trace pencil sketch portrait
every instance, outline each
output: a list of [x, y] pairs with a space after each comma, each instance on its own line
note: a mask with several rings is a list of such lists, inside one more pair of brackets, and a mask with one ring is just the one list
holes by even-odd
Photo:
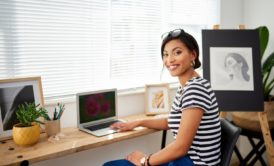
[[210, 47], [210, 75], [212, 87], [215, 90], [225, 90], [246, 91], [253, 91], [254, 89], [253, 67], [252, 54], [252, 48], [246, 47]]

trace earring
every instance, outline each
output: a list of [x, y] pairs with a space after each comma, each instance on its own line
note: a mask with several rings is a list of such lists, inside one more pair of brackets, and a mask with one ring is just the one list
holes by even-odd
[[194, 59], [191, 63], [191, 66], [194, 67], [195, 66], [195, 62]]

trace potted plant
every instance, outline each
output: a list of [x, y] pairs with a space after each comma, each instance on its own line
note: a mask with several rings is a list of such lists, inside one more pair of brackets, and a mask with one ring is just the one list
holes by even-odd
[[45, 117], [47, 116], [47, 112], [44, 108], [40, 107], [34, 103], [25, 103], [23, 104], [18, 106], [18, 110], [16, 112], [16, 116], [19, 121], [19, 123], [14, 125], [12, 133], [13, 133], [13, 139], [16, 144], [24, 146], [32, 145], [38, 142], [38, 141], [40, 137], [40, 128], [39, 124], [43, 124], [44, 123], [38, 119], [41, 117]]
[[[262, 72], [263, 80], [262, 84], [263, 86], [264, 104], [264, 108], [267, 113], [269, 125], [270, 128], [274, 128], [274, 96], [271, 95], [271, 92], [274, 88], [274, 78], [271, 78], [270, 74], [272, 69], [274, 65], [274, 52], [273, 52], [264, 60], [265, 55], [265, 51], [267, 47], [269, 38], [269, 32], [267, 27], [265, 26], [260, 26], [256, 29], [259, 31], [260, 53], [262, 65]], [[237, 125], [241, 127], [246, 128], [257, 131], [261, 131], [261, 129], [259, 121], [257, 112], [233, 112], [232, 115], [233, 120]]]
[[274, 65], [274, 52], [273, 52], [263, 61], [264, 53], [268, 44], [269, 36], [269, 32], [267, 27], [265, 26], [261, 26], [257, 28], [259, 30], [260, 46], [260, 52], [261, 58], [263, 62], [262, 68], [263, 81], [264, 97], [264, 101], [267, 102], [273, 101], [273, 96], [270, 94], [274, 87], [274, 78], [270, 78], [270, 74], [272, 69]]
[[[274, 65], [274, 52], [273, 52], [263, 61], [262, 70], [263, 79], [264, 99], [264, 108], [268, 115], [269, 126], [270, 128], [274, 128], [274, 96], [270, 94], [272, 93], [271, 92], [274, 88], [274, 80], [273, 76], [271, 79], [270, 74], [272, 69]], [[269, 31], [267, 27], [265, 26], [261, 26], [257, 28], [259, 30], [260, 44], [260, 52], [262, 61], [265, 54], [265, 51], [267, 47], [269, 39]]]

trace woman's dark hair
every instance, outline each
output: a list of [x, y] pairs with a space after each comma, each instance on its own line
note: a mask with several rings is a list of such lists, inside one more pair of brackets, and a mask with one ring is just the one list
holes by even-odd
[[[161, 55], [163, 60], [163, 54], [164, 48], [167, 43], [172, 40], [178, 39], [183, 43], [184, 43], [187, 48], [191, 51], [194, 51], [196, 53], [196, 57], [194, 66], [194, 69], [199, 68], [201, 66], [201, 62], [199, 60], [199, 47], [197, 42], [194, 37], [186, 32], [182, 29], [178, 29], [171, 31], [167, 33], [166, 38], [165, 36], [162, 42], [161, 49]], [[179, 30], [179, 34], [178, 32]]]
[[224, 65], [226, 69], [227, 67], [227, 66], [226, 62], [229, 57], [232, 57], [239, 65], [241, 62], [242, 66], [241, 69], [242, 75], [245, 80], [245, 81], [249, 81], [250, 80], [250, 76], [248, 74], [249, 67], [247, 63], [245, 58], [241, 55], [239, 53], [235, 53], [231, 52], [233, 53], [228, 53], [228, 54], [225, 58], [225, 63]]

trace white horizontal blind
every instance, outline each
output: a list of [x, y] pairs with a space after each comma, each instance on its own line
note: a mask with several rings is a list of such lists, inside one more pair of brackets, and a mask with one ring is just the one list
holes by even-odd
[[[160, 37], [162, 33], [174, 27], [180, 27], [187, 26], [191, 30], [195, 29], [195, 33], [207, 24], [215, 21], [219, 11], [218, 0], [196, 0], [191, 3], [186, 4], [188, 1], [170, 0], [137, 0], [46, 0], [9, 0], [0, 2], [0, 78], [14, 77], [35, 76], [40, 75], [42, 78], [44, 96], [48, 98], [74, 94], [81, 91], [87, 91], [93, 89], [112, 87], [125, 88], [141, 86], [147, 83], [159, 81], [162, 66], [160, 52]], [[200, 11], [201, 7], [200, 3], [208, 5], [203, 16], [210, 21], [188, 19], [188, 15], [193, 15], [193, 19], [201, 16]], [[188, 7], [183, 6], [179, 8], [180, 5], [189, 5]], [[172, 79], [168, 79], [164, 81], [172, 81]], [[183, 12], [188, 8], [188, 12]], [[192, 12], [191, 8], [196, 9]]]
[[1, 36], [0, 53], [1, 78], [15, 76], [19, 76], [38, 75], [42, 76], [42, 81], [45, 97], [73, 94], [78, 91], [83, 91], [94, 87], [101, 82], [109, 80], [109, 19], [109, 4], [107, 1], [63, 0], [50, 0], [46, 1], [42, 0], [20, 0], [16, 1], [0, 1], [1, 20], [0, 27]]
[[[165, 17], [163, 27], [165, 31], [169, 31], [175, 29], [182, 28], [187, 32], [194, 36], [198, 43], [200, 49], [200, 53], [199, 58], [202, 63], [202, 42], [201, 29], [212, 29], [214, 24], [220, 24], [220, 0], [190, 0], [192, 1], [186, 0], [170, 0], [168, 1], [164, 1], [165, 10], [164, 13]], [[162, 80], [167, 81], [177, 81], [177, 78], [171, 77], [167, 70], [164, 70]], [[200, 75], [202, 75], [202, 66], [197, 70]]]
[[187, 25], [211, 25], [219, 23], [220, 13], [219, 14], [220, 6], [220, 0], [190, 0], [192, 1], [186, 0], [172, 0], [172, 3], [169, 4], [170, 19], [169, 20], [173, 23]]
[[117, 87], [131, 87], [143, 85], [150, 82], [159, 81], [161, 70], [158, 63], [160, 58], [159, 44], [161, 31], [161, 10], [161, 5], [159, 4], [159, 0], [120, 0], [116, 0], [111, 3], [111, 49], [111, 78], [113, 82], [115, 82]]

